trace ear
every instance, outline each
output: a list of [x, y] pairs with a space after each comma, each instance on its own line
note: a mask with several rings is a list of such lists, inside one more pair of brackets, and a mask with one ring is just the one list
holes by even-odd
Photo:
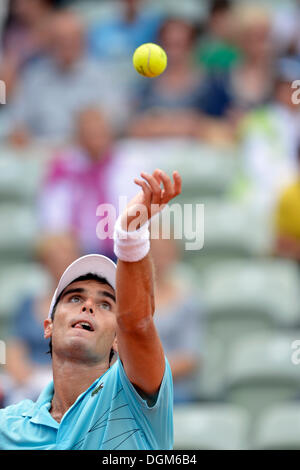
[[115, 336], [112, 346], [112, 348], [114, 351], [114, 352], [118, 354], [118, 350], [117, 337]]
[[45, 339], [49, 339], [52, 335], [53, 322], [52, 321], [50, 318], [46, 318], [48, 319], [44, 320], [44, 337]]

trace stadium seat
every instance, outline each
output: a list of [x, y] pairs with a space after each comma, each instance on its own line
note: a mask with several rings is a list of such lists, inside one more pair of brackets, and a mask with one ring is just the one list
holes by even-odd
[[248, 260], [235, 260], [218, 262], [205, 269], [201, 281], [201, 288], [205, 296], [205, 301], [207, 308], [207, 319], [209, 332], [226, 341], [231, 341], [242, 334], [261, 330], [265, 330], [275, 327], [292, 327], [300, 322], [300, 302], [299, 291], [300, 281], [297, 267], [294, 263], [283, 260]]
[[262, 411], [275, 404], [295, 398], [299, 392], [300, 388], [300, 379], [299, 368], [292, 363], [292, 355], [293, 351], [291, 347], [293, 341], [300, 339], [300, 332], [295, 331], [291, 333], [283, 333], [277, 332], [271, 333], [259, 333], [247, 336], [235, 342], [231, 347], [226, 367], [225, 379], [225, 383], [227, 391], [226, 396], [230, 402], [247, 408], [255, 420]]
[[255, 437], [252, 446], [254, 449], [265, 450], [300, 450], [300, 402], [296, 403], [285, 403], [270, 409], [262, 414], [259, 419], [255, 428]]
[[81, 0], [72, 3], [71, 8], [73, 11], [80, 15], [83, 21], [88, 25], [92, 24], [105, 19], [109, 19], [118, 13], [118, 6], [117, 2], [112, 2], [108, 0], [96, 1], [91, 0], [85, 1]]
[[209, 196], [218, 196], [224, 194], [229, 188], [231, 184], [235, 173], [236, 161], [235, 155], [230, 151], [220, 151], [212, 146], [196, 143], [188, 139], [166, 139], [153, 140], [149, 139], [124, 139], [118, 144], [119, 151], [125, 155], [137, 156], [137, 161], [141, 161], [146, 163], [151, 164], [150, 171], [154, 171], [156, 167], [164, 169], [168, 174], [172, 174], [175, 168], [179, 171], [182, 176], [183, 186], [182, 194], [177, 201], [183, 202], [187, 199], [197, 199], [197, 202], [203, 202], [198, 197]]
[[225, 194], [229, 189], [233, 179], [236, 169], [236, 161], [235, 156], [232, 151], [222, 152], [222, 153], [215, 148], [204, 144], [200, 145], [189, 141], [179, 141], [174, 149], [170, 147], [169, 154], [169, 159], [166, 152], [161, 157], [157, 164], [171, 175], [175, 167], [179, 171], [182, 177], [182, 194], [179, 199], [183, 202], [193, 199], [199, 203], [204, 202], [198, 198], [213, 196], [219, 196]]
[[[196, 0], [186, 0], [183, 2], [179, 2], [172, 0], [164, 0], [163, 2], [160, 0], [151, 0], [151, 3], [159, 8], [164, 12], [166, 16], [185, 18], [193, 22], [196, 17], [199, 22], [205, 18], [207, 13], [207, 1], [203, 1], [200, 2]], [[150, 3], [150, 0], [147, 1]]]
[[2, 260], [7, 260], [30, 259], [33, 251], [34, 244], [38, 229], [34, 208], [27, 205], [22, 205], [14, 203], [0, 204], [0, 218], [1, 222], [0, 241], [0, 255]]
[[202, 201], [204, 204], [204, 230], [205, 236], [203, 249], [199, 253], [199, 262], [205, 255], [211, 255], [227, 257], [248, 257], [264, 255], [269, 252], [272, 238], [271, 234], [270, 225], [268, 218], [257, 212], [247, 204], [225, 199], [220, 200], [216, 199], [207, 199]]
[[1, 146], [0, 151], [0, 197], [1, 201], [12, 202], [32, 202], [36, 196], [38, 190], [43, 177], [46, 166], [45, 163], [49, 157], [50, 153], [46, 148], [36, 148], [32, 147], [21, 154], [9, 147]]
[[210, 401], [222, 399], [224, 394], [224, 347], [219, 339], [209, 334], [204, 333], [202, 341], [204, 340], [204, 344], [201, 348], [203, 352], [201, 356], [199, 369], [195, 383], [197, 398], [202, 401]]
[[247, 448], [247, 438], [249, 422], [249, 418], [245, 410], [231, 405], [223, 404], [206, 404], [204, 405], [181, 405], [174, 408], [174, 448], [184, 450], [238, 450]]

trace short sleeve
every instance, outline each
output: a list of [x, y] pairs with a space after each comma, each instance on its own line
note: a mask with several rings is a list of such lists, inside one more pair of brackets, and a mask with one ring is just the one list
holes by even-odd
[[140, 425], [149, 440], [153, 449], [159, 449], [164, 450], [172, 449], [173, 445], [173, 383], [171, 370], [167, 358], [165, 358], [165, 371], [155, 403], [150, 407], [146, 400], [141, 397], [129, 380], [127, 376], [120, 360], [118, 360], [119, 374], [121, 383], [129, 403], [130, 408], [136, 420]]

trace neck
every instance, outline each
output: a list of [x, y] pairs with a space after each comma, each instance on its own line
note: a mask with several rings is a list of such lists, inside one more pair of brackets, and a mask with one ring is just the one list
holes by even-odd
[[53, 372], [54, 392], [50, 414], [59, 422], [68, 409], [72, 406], [78, 397], [80, 395], [86, 390], [100, 377], [107, 371], [109, 367], [107, 359], [99, 364], [94, 364], [90, 365], [85, 363], [81, 363], [60, 358], [54, 355], [53, 356]]

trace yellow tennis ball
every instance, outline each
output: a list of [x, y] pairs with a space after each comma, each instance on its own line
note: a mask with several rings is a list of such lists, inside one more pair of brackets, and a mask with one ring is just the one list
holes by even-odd
[[144, 76], [149, 77], [155, 77], [163, 73], [166, 68], [167, 64], [167, 56], [165, 52], [161, 47], [156, 44], [152, 43], [143, 44], [136, 49], [133, 55], [133, 64], [137, 72]]

